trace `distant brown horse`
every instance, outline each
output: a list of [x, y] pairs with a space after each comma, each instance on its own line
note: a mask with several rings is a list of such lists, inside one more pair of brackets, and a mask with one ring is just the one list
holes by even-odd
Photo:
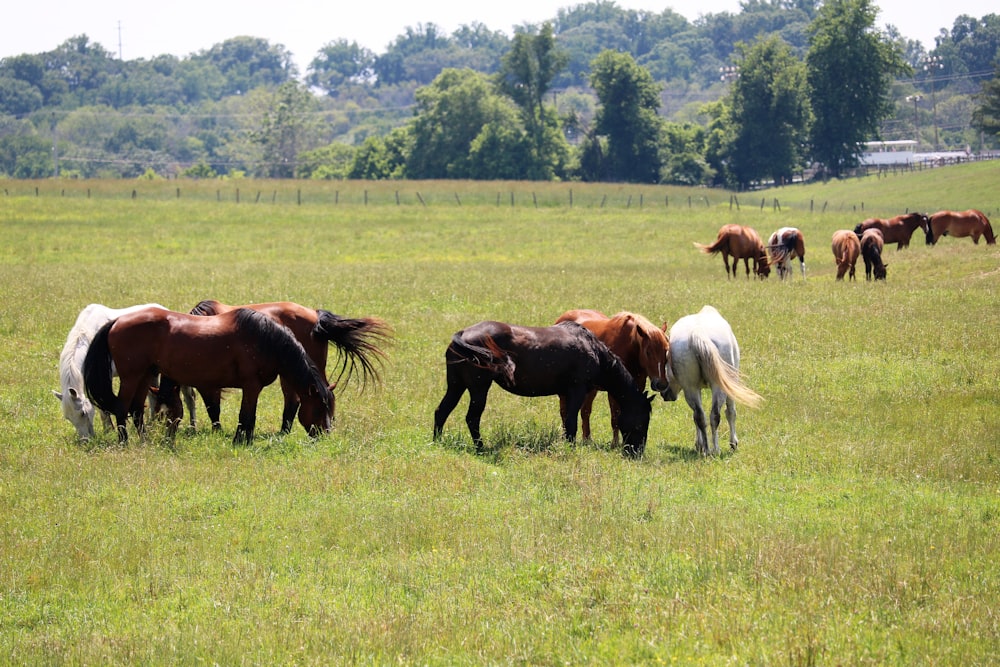
[[[643, 390], [648, 376], [652, 391], [661, 392], [669, 388], [669, 342], [666, 335], [666, 326], [658, 328], [642, 315], [625, 311], [619, 312], [610, 318], [596, 310], [578, 309], [565, 312], [555, 322], [571, 321], [579, 323], [590, 331], [615, 354], [620, 358], [635, 381], [636, 388]], [[591, 439], [590, 418], [593, 402], [598, 392], [596, 388], [587, 393], [580, 412], [583, 439]], [[619, 444], [619, 432], [618, 421], [620, 409], [614, 398], [609, 394], [608, 398], [610, 411], [614, 446]], [[565, 412], [565, 405], [560, 406]]]
[[832, 237], [832, 251], [838, 268], [835, 280], [843, 280], [845, 273], [849, 274], [849, 280], [855, 280], [856, 268], [856, 263], [861, 251], [861, 245], [857, 235], [852, 230], [837, 230]]
[[866, 280], [871, 280], [874, 273], [874, 280], [885, 280], [887, 275], [886, 269], [887, 264], [882, 261], [881, 256], [884, 245], [884, 243], [881, 231], [875, 228], [866, 230], [862, 235], [860, 241], [861, 253], [865, 263], [866, 271]]
[[978, 244], [979, 236], [985, 236], [987, 244], [996, 244], [996, 239], [989, 221], [980, 210], [970, 209], [962, 212], [948, 211], [940, 211], [930, 216], [930, 222], [927, 240], [929, 244], [936, 244], [941, 236], [966, 237], [972, 237], [974, 244]]
[[918, 228], [922, 229], [926, 234], [929, 230], [928, 215], [915, 212], [901, 215], [887, 219], [873, 218], [868, 219], [857, 225], [854, 231], [860, 239], [865, 230], [873, 228], [880, 230], [885, 244], [896, 243], [899, 250], [908, 246], [913, 233]]
[[733, 256], [732, 277], [736, 277], [739, 259], [743, 259], [747, 277], [751, 276], [749, 262], [753, 261], [754, 273], [760, 278], [766, 278], [770, 273], [769, 263], [762, 240], [758, 234], [753, 228], [736, 224], [726, 224], [719, 230], [716, 241], [709, 245], [694, 243], [704, 254], [722, 253], [727, 274], [729, 278], [729, 255]]
[[799, 258], [801, 276], [805, 278], [805, 265], [804, 261], [805, 251], [804, 238], [801, 231], [793, 227], [781, 227], [770, 236], [767, 248], [771, 264], [775, 265], [780, 278], [791, 277], [792, 271], [790, 263], [794, 258]]

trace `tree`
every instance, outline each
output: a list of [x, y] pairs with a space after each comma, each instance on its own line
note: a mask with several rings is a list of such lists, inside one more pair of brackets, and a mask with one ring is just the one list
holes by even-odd
[[280, 86], [274, 95], [272, 103], [265, 113], [259, 130], [252, 133], [252, 139], [263, 147], [263, 163], [259, 170], [259, 175], [267, 177], [290, 178], [295, 177], [295, 167], [298, 153], [306, 147], [308, 135], [314, 123], [308, 114], [315, 109], [315, 101], [309, 93], [296, 82], [290, 81]]
[[554, 109], [546, 107], [544, 100], [559, 72], [565, 67], [567, 56], [556, 49], [551, 23], [545, 23], [536, 35], [520, 32], [515, 36], [511, 49], [502, 58], [500, 71], [497, 76], [499, 90], [513, 100], [521, 112], [521, 119], [530, 140], [533, 166], [529, 171], [535, 174], [534, 178], [547, 179], [559, 171], [568, 151], [563, 137], [559, 130], [558, 118]]
[[839, 176], [847, 169], [856, 166], [865, 142], [878, 136], [881, 121], [891, 116], [894, 111], [890, 95], [893, 77], [911, 73], [897, 46], [873, 29], [877, 11], [870, 0], [827, 0], [820, 8], [818, 16], [810, 26], [810, 45], [806, 60], [811, 106], [815, 118], [810, 137], [813, 159], [823, 164], [831, 175]]
[[980, 131], [1000, 137], [1000, 63], [995, 69], [993, 78], [984, 83], [980, 92], [975, 96], [975, 100], [978, 104], [972, 115], [972, 125]]
[[208, 51], [204, 51], [195, 58], [212, 64], [222, 73], [226, 80], [225, 94], [236, 94], [245, 93], [259, 86], [277, 86], [293, 80], [297, 73], [291, 53], [281, 44], [271, 45], [267, 39], [245, 36], [233, 38], [212, 46]]
[[630, 55], [605, 49], [592, 63], [591, 84], [596, 92], [600, 104], [595, 120], [595, 134], [607, 137], [606, 159], [608, 164], [607, 172], [612, 180], [653, 183], [659, 180], [661, 164], [659, 149], [662, 121], [658, 115], [660, 87], [655, 83], [648, 71], [638, 65]]
[[325, 45], [310, 64], [307, 82], [311, 85], [321, 89], [331, 96], [336, 96], [338, 88], [350, 83], [365, 83], [372, 77], [375, 57], [371, 51], [355, 42], [349, 42], [344, 38]]
[[745, 189], [753, 181], [770, 179], [777, 183], [790, 181], [793, 171], [802, 165], [811, 119], [805, 65], [794, 57], [789, 46], [774, 35], [751, 46], [741, 43], [736, 46], [740, 56], [739, 76], [732, 82], [728, 106], [728, 120], [732, 124], [730, 140], [723, 151], [729, 175], [734, 183]]

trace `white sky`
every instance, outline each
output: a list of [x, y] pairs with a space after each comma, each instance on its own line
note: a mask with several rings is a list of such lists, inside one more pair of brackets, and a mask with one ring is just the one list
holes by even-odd
[[[206, 49], [229, 38], [244, 35], [264, 38], [291, 51], [302, 75], [322, 46], [343, 37], [379, 53], [408, 27], [434, 23], [448, 35], [461, 25], [479, 22], [511, 36], [513, 26], [553, 19], [559, 9], [582, 4], [574, 0], [498, 0], [484, 3], [456, 0], [357, 0], [353, 2], [294, 0], [242, 0], [238, 3], [209, 0], [175, 0], [166, 3], [137, 0], [49, 0], [37, 6], [27, 2], [9, 3], [0, 22], [0, 57], [49, 51], [69, 38], [83, 33], [115, 55], [119, 50], [119, 25], [122, 57], [128, 60], [166, 54], [185, 56]], [[950, 31], [956, 17], [965, 14], [978, 18], [1000, 11], [995, 0], [953, 0], [949, 2], [925, 2], [910, 0], [875, 0], [880, 9], [877, 24], [894, 24], [905, 38], [920, 40], [929, 51], [942, 27]], [[668, 7], [692, 21], [705, 13], [739, 12], [739, 0], [617, 0], [618, 7], [659, 12]]]

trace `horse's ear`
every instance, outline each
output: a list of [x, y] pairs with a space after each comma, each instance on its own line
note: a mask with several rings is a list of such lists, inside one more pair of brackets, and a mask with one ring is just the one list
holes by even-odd
[[655, 395], [652, 395], [647, 392], [644, 391], [643, 394], [647, 401], [650, 405], [651, 406], [655, 398]]
[[158, 397], [160, 392], [160, 390], [158, 386], [151, 385], [149, 388], [149, 392]]
[[59, 391], [55, 390], [52, 390], [52, 394], [58, 399], [62, 402], [62, 395]]
[[669, 323], [666, 321], [664, 321], [661, 327], [661, 330], [666, 334], [669, 330]]

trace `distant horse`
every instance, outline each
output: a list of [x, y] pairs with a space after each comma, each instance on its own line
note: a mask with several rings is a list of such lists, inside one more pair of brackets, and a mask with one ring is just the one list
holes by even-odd
[[[714, 307], [706, 305], [699, 313], [682, 317], [670, 328], [671, 361], [673, 373], [670, 395], [675, 396], [682, 391], [687, 402], [693, 411], [693, 417], [696, 428], [695, 449], [701, 455], [719, 455], [718, 429], [721, 419], [721, 405], [725, 403], [732, 450], [736, 451], [738, 444], [735, 402], [755, 408], [764, 400], [742, 382], [739, 371], [740, 357], [739, 346], [730, 326]], [[711, 448], [708, 441], [706, 418], [700, 393], [703, 388], [710, 388], [712, 396], [710, 419], [712, 435]]]
[[[298, 420], [311, 435], [330, 430], [333, 408], [333, 398], [326, 380], [288, 329], [262, 314], [249, 309], [240, 309], [212, 317], [203, 317], [155, 309], [146, 309], [116, 318], [98, 331], [84, 360], [83, 372], [87, 394], [98, 407], [115, 415], [120, 441], [127, 441], [126, 421], [130, 414], [138, 431], [143, 432], [143, 406], [145, 391], [158, 371], [181, 384], [220, 391], [224, 388], [242, 388], [242, 401], [234, 443], [250, 442], [254, 434], [258, 398], [261, 390], [280, 376], [293, 387], [301, 400]], [[174, 429], [180, 416], [180, 398], [168, 404], [170, 423]], [[114, 394], [111, 375], [112, 363], [117, 369], [121, 380], [118, 396]]]
[[[85, 396], [82, 368], [84, 358], [94, 336], [103, 325], [119, 316], [145, 308], [156, 307], [166, 310], [163, 306], [153, 303], [117, 309], [94, 303], [87, 306], [80, 312], [68, 336], [60, 356], [59, 369], [61, 390], [51, 392], [60, 400], [64, 417], [75, 427], [78, 437], [84, 441], [94, 436], [94, 408], [90, 400]], [[111, 428], [111, 417], [102, 411], [102, 417], [106, 428]]]
[[858, 236], [852, 230], [837, 230], [832, 237], [832, 250], [837, 266], [836, 280], [843, 280], [845, 273], [849, 273], [849, 280], [855, 280], [856, 268], [856, 263], [860, 254], [861, 246]]
[[883, 262], [881, 257], [884, 245], [884, 241], [880, 230], [873, 228], [867, 230], [863, 233], [860, 241], [861, 253], [865, 263], [866, 273], [866, 280], [871, 280], [874, 273], [874, 280], [885, 280], [887, 275], [886, 268], [888, 264]]
[[930, 216], [930, 223], [927, 238], [928, 244], [936, 244], [941, 237], [948, 235], [954, 237], [972, 237], [974, 244], [978, 244], [980, 236], [985, 236], [987, 244], [996, 244], [996, 239], [989, 221], [983, 212], [974, 209], [970, 209], [962, 212], [947, 211], [940, 211]]
[[750, 261], [753, 260], [754, 274], [760, 278], [766, 278], [770, 273], [769, 263], [761, 238], [753, 228], [734, 224], [726, 224], [719, 230], [716, 241], [710, 245], [694, 243], [696, 247], [706, 254], [722, 253], [726, 272], [728, 278], [730, 273], [729, 262], [729, 256], [733, 255], [732, 277], [736, 277], [739, 260], [743, 259], [747, 277], [750, 277]]
[[[304, 348], [321, 373], [325, 378], [329, 345], [333, 344], [343, 353], [337, 378], [332, 385], [337, 386], [341, 377], [347, 372], [347, 382], [359, 366], [364, 385], [370, 380], [379, 381], [379, 364], [384, 360], [385, 353], [381, 346], [392, 338], [391, 329], [385, 322], [377, 318], [345, 318], [322, 309], [313, 309], [291, 302], [278, 302], [232, 306], [213, 300], [203, 300], [190, 311], [193, 315], [209, 316], [230, 312], [242, 307], [262, 313], [288, 328]], [[281, 384], [284, 400], [281, 431], [286, 433], [291, 431], [299, 404], [299, 398], [292, 386], [282, 377]], [[213, 428], [220, 429], [221, 391], [216, 389], [200, 391]], [[189, 415], [189, 423], [193, 429], [196, 423], [194, 394], [190, 387], [184, 387], [182, 392]], [[159, 393], [176, 391], [176, 384], [171, 377], [163, 377]]]
[[577, 418], [586, 395], [595, 387], [605, 390], [617, 401], [621, 409], [619, 420], [626, 457], [639, 458], [644, 451], [651, 411], [651, 398], [636, 387], [633, 378], [619, 358], [584, 327], [574, 322], [563, 322], [550, 327], [526, 327], [491, 321], [484, 321], [455, 333], [445, 353], [447, 390], [434, 414], [434, 439], [439, 438], [448, 417], [467, 390], [470, 396], [466, 422], [477, 451], [483, 450], [480, 423], [490, 387], [494, 382], [507, 391], [520, 396], [541, 396], [558, 395], [564, 408], [561, 413], [565, 438], [570, 441], [576, 440]]
[[805, 256], [804, 237], [799, 229], [791, 227], [783, 227], [773, 233], [769, 238], [768, 249], [771, 264], [775, 265], [780, 278], [791, 277], [792, 273], [790, 262], [797, 257], [800, 263], [800, 272], [804, 279], [805, 273], [804, 254]]
[[[648, 376], [652, 391], [661, 392], [669, 386], [669, 343], [665, 333], [666, 327], [658, 328], [642, 315], [625, 311], [620, 312], [609, 318], [598, 311], [580, 309], [564, 312], [555, 322], [575, 321], [589, 330], [614, 353], [620, 358], [633, 378], [637, 389], [644, 390]], [[595, 387], [586, 396], [581, 410], [582, 434], [584, 439], [591, 438], [590, 419], [593, 402], [598, 391]], [[613, 444], [617, 446], [619, 442], [618, 420], [620, 409], [612, 396], [608, 395], [613, 435]]]
[[913, 233], [918, 227], [927, 233], [929, 229], [928, 218], [925, 214], [914, 212], [893, 217], [888, 219], [870, 218], [857, 225], [854, 230], [859, 239], [866, 230], [873, 228], [880, 230], [885, 244], [897, 243], [897, 251], [908, 246]]

